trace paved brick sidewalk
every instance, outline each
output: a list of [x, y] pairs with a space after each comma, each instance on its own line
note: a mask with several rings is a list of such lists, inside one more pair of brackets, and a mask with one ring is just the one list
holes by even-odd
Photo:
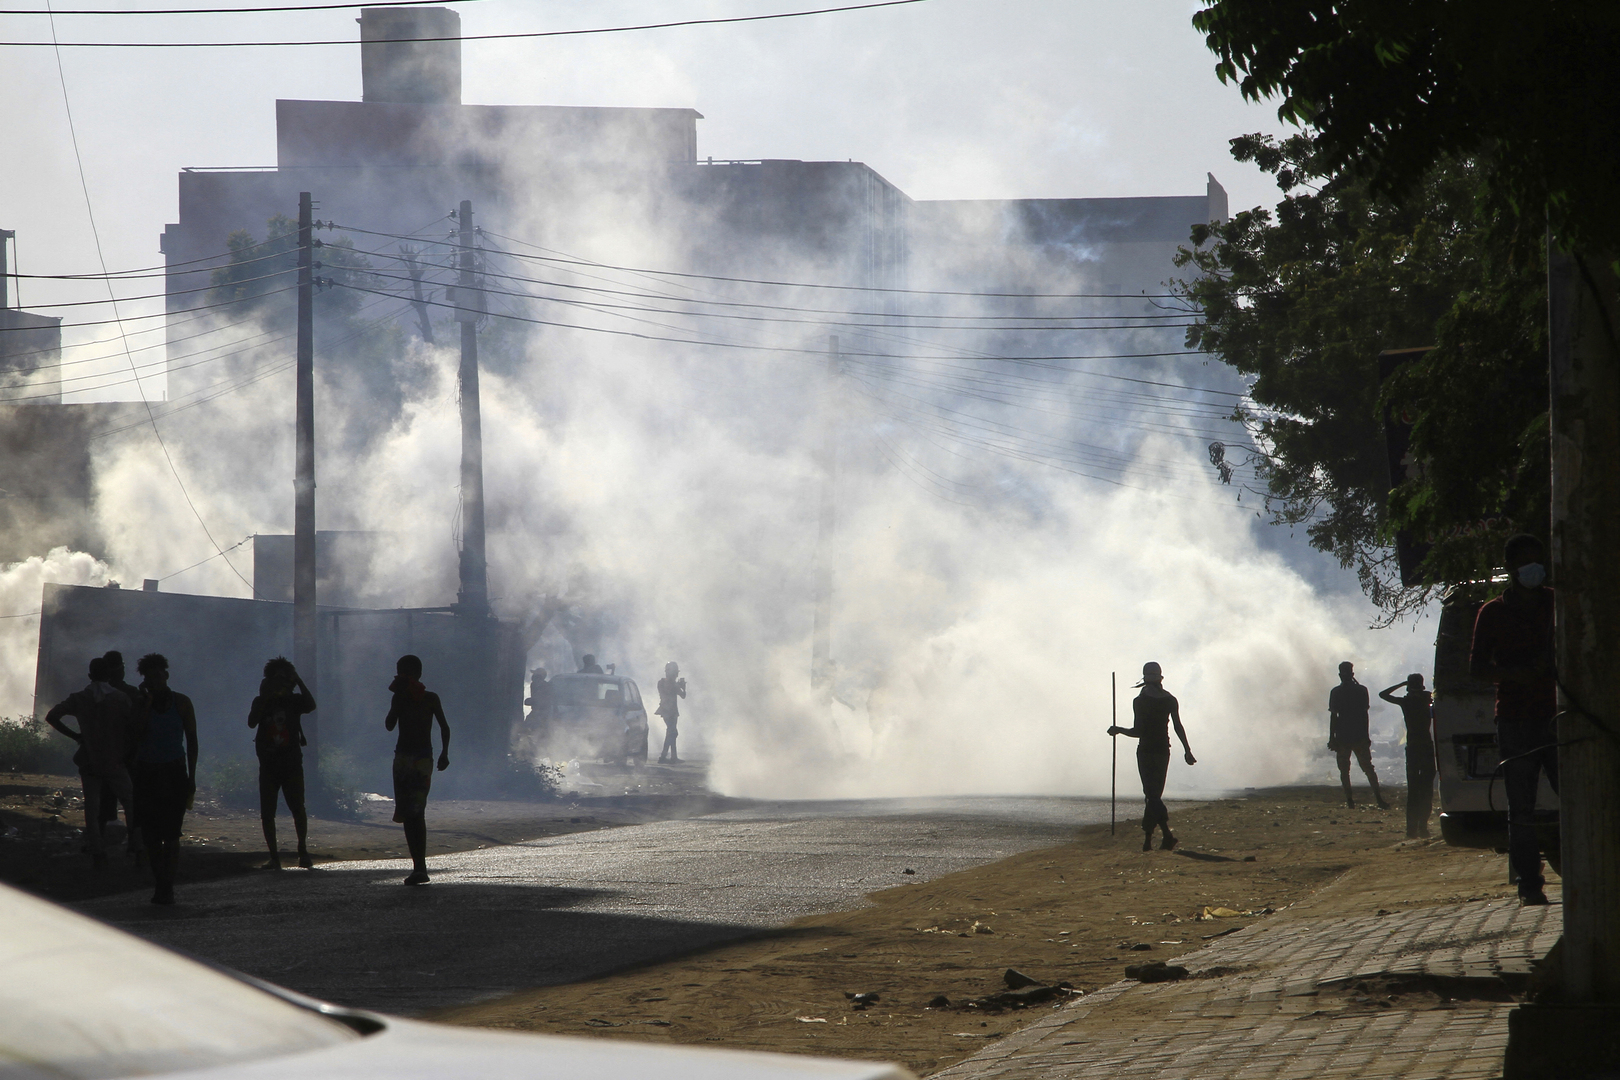
[[1561, 905], [1521, 909], [1514, 899], [1440, 905], [1381, 915], [1332, 918], [1301, 916], [1256, 924], [1173, 961], [1194, 973], [1187, 981], [1147, 985], [1125, 980], [1098, 991], [936, 1075], [941, 1080], [988, 1080], [1098, 1076], [1168, 1080], [1299, 1080], [1336, 1077], [1486, 1079], [1500, 1076], [1510, 992], [1555, 942], [1561, 930]]

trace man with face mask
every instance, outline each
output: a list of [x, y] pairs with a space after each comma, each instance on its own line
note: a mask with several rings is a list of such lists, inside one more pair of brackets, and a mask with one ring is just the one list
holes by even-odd
[[1483, 604], [1475, 621], [1469, 668], [1476, 677], [1496, 684], [1495, 716], [1509, 819], [1510, 862], [1517, 876], [1520, 901], [1526, 905], [1546, 905], [1541, 855], [1533, 818], [1542, 771], [1555, 793], [1558, 787], [1556, 678], [1554, 664], [1554, 593], [1546, 584], [1545, 549], [1539, 538], [1521, 533], [1507, 540], [1503, 554], [1511, 583], [1503, 594]]

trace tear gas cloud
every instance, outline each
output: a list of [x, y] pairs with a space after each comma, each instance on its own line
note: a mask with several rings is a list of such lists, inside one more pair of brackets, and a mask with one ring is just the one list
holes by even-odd
[[[693, 689], [681, 725], [690, 750], [711, 755], [713, 785], [732, 795], [818, 797], [987, 792], [1105, 792], [1108, 786], [1109, 671], [1119, 671], [1122, 724], [1142, 661], [1162, 662], [1201, 764], [1172, 778], [1182, 790], [1270, 784], [1320, 771], [1326, 695], [1337, 661], [1349, 657], [1375, 679], [1424, 668], [1425, 638], [1399, 632], [1369, 633], [1360, 596], [1315, 588], [1292, 563], [1318, 556], [1257, 544], [1258, 522], [1214, 479], [1194, 422], [1174, 411], [1185, 395], [1127, 402], [1091, 376], [1056, 374], [1020, 408], [964, 395], [906, 356], [1051, 348], [1051, 339], [1009, 346], [1008, 335], [841, 331], [852, 349], [895, 356], [887, 375], [851, 365], [833, 395], [839, 466], [832, 651], [837, 668], [832, 707], [817, 703], [808, 674], [825, 361], [817, 353], [825, 327], [766, 332], [807, 351], [752, 353], [552, 329], [520, 330], [487, 354], [482, 393], [492, 598], [499, 614], [523, 618], [549, 597], [565, 605], [530, 657], [556, 673], [589, 649], [651, 689], [667, 659], [678, 660]], [[356, 390], [352, 372], [318, 362], [319, 527], [385, 531], [390, 538], [367, 571], [365, 590], [386, 606], [444, 604], [454, 596], [459, 435], [453, 353], [395, 331], [388, 401]], [[292, 465], [291, 373], [283, 371], [161, 420], [166, 441], [201, 515], [221, 542], [289, 527]], [[130, 583], [213, 555], [149, 428], [136, 428], [98, 447], [94, 476], [109, 563], [59, 550], [8, 569], [0, 583], [9, 611], [37, 608], [41, 580]], [[29, 712], [36, 620], [18, 618], [5, 628], [0, 712]], [[638, 216], [605, 212], [589, 224], [590, 256], [646, 265], [663, 241], [622, 225]], [[1028, 446], [1099, 444], [1120, 464], [1102, 482], [1030, 459]], [[991, 444], [1026, 448], [1012, 457], [916, 420], [920, 408], [970, 409], [999, 428]], [[1220, 370], [1175, 359], [1148, 367], [1101, 360], [1086, 367], [1176, 383], [1218, 384]], [[224, 559], [212, 559], [172, 583], [178, 590], [246, 596], [246, 586]], [[1178, 330], [1110, 334], [1093, 352], [1154, 351]], [[1065, 251], [1074, 275], [1049, 291], [1087, 291], [1089, 253]], [[239, 354], [237, 374], [285, 363], [285, 354], [262, 348]], [[826, 265], [779, 268], [799, 280], [825, 280]], [[959, 268], [913, 267], [931, 281], [959, 280]], [[502, 225], [516, 235], [546, 235], [543, 221]], [[1134, 786], [1126, 747], [1123, 789]]]

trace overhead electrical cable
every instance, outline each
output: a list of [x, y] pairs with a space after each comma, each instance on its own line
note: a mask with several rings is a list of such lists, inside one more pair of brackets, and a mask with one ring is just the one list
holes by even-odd
[[[88, 218], [99, 261], [105, 276], [107, 267], [96, 223], [73, 118], [60, 49], [56, 48], [54, 52], [69, 130]], [[150, 403], [136, 373], [136, 383], [152, 429], [181, 493], [203, 530], [211, 546], [223, 557], [224, 553], [191, 498], [158, 428]], [[251, 584], [227, 557], [224, 561], [248, 588], [251, 595], [257, 595]], [[50, 22], [52, 41], [56, 41], [55, 19], [52, 15]], [[128, 356], [133, 371], [134, 367], [133, 355]], [[118, 302], [115, 297], [113, 304], [115, 316]], [[47, 13], [50, 9], [50, 0], [46, 0]], [[108, 280], [109, 295], [113, 291]]]
[[[362, 0], [362, 2], [234, 7], [230, 8], [116, 9], [61, 9], [53, 12], [55, 16], [152, 15], [232, 14], [342, 10], [365, 8], [382, 8], [404, 6], [421, 7], [424, 0]], [[0, 15], [43, 14], [37, 9], [0, 9]], [[477, 2], [477, 0], [435, 0], [436, 3], [460, 3]]]
[[[102, 279], [109, 287], [110, 299], [100, 300], [31, 304], [30, 310], [71, 307], [81, 307], [112, 303], [125, 303], [224, 290], [236, 286], [283, 276], [296, 272], [295, 266], [286, 269], [252, 277], [219, 284], [212, 284], [190, 289], [172, 290], [164, 292], [120, 297], [112, 294], [110, 286], [114, 278]], [[254, 293], [235, 302], [243, 302], [268, 293]]]
[[[724, 318], [733, 321], [825, 326], [831, 328], [859, 328], [871, 325], [882, 328], [892, 324], [867, 324], [843, 322], [834, 319], [751, 315], [734, 312], [701, 312], [677, 311], [666, 308], [608, 303], [604, 301], [583, 301], [516, 290], [492, 288], [487, 283], [479, 288], [484, 293], [543, 301], [606, 311], [616, 309], [682, 317]], [[1175, 323], [1136, 325], [1007, 327], [993, 326], [911, 326], [916, 329], [969, 330], [983, 333], [996, 332], [1041, 331], [1093, 332], [1174, 328], [1194, 324]], [[404, 283], [411, 279], [373, 269], [366, 272], [383, 279]]]
[[[110, 319], [96, 320], [86, 320], [62, 323], [60, 329], [66, 330], [78, 327], [115, 325], [119, 326], [132, 321], [166, 317], [169, 313], [164, 310], [143, 314], [125, 315], [119, 314]], [[239, 299], [203, 305], [185, 309], [188, 313], [222, 309], [256, 301], [271, 296], [295, 290], [299, 286], [295, 284], [277, 289], [270, 290]], [[113, 299], [105, 302], [115, 305], [121, 301]], [[23, 329], [0, 327], [0, 333], [10, 329]]]
[[[877, 0], [875, 2], [748, 16], [720, 17], [583, 29], [369, 39], [364, 44], [490, 41], [535, 39], [632, 32], [694, 26], [748, 23], [920, 4], [930, 0]], [[236, 48], [329, 46], [362, 44], [361, 39], [275, 40], [212, 42], [183, 41], [179, 42], [105, 42], [3, 41], [0, 46], [26, 47], [55, 45], [59, 48]]]
[[[652, 296], [679, 303], [816, 314], [903, 320], [925, 319], [984, 320], [1021, 320], [1048, 323], [1078, 320], [1135, 319], [1165, 320], [1186, 318], [1191, 313], [1179, 312], [1161, 315], [1116, 313], [1089, 315], [1083, 314], [1050, 315], [990, 314], [960, 314], [917, 312], [890, 312], [832, 309], [738, 301], [698, 299], [647, 293], [643, 291], [605, 289], [519, 275], [504, 274], [487, 268], [480, 272], [482, 276], [581, 291], [590, 291], [637, 298]], [[1141, 328], [1154, 329], [1169, 326], [1178, 327], [1196, 324], [1158, 322]], [[385, 252], [363, 251], [366, 255], [396, 259], [404, 257]], [[895, 324], [910, 329], [927, 329], [910, 323]], [[1012, 327], [1003, 329], [1047, 329], [1046, 327]]]
[[[681, 277], [709, 282], [734, 282], [740, 285], [775, 285], [782, 288], [825, 288], [852, 293], [892, 293], [909, 296], [987, 296], [1017, 300], [1179, 300], [1179, 293], [986, 293], [982, 291], [950, 290], [943, 288], [888, 288], [877, 285], [834, 285], [824, 282], [783, 282], [755, 277], [727, 277], [717, 274], [690, 274], [681, 270], [655, 270], [650, 267], [615, 266], [611, 262], [517, 253], [509, 253], [511, 257], [576, 266], [591, 266], [606, 270], [619, 270], [628, 274], [646, 274], [658, 277]], [[498, 240], [508, 240], [529, 248], [544, 249], [516, 237], [490, 232]]]

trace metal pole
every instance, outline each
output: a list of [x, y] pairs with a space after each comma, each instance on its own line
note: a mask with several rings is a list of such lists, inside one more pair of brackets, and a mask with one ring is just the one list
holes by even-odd
[[461, 468], [462, 540], [458, 612], [480, 618], [489, 615], [481, 428], [481, 415], [477, 345], [477, 323], [483, 308], [475, 280], [473, 212], [471, 201], [461, 201], [459, 209], [459, 270], [456, 318], [461, 328], [461, 357], [459, 371], [460, 415], [462, 434]]
[[[309, 191], [299, 195], [297, 274], [298, 290], [296, 340], [296, 410], [293, 649], [295, 666], [312, 692], [317, 692], [318, 639], [313, 408], [313, 206]], [[318, 726], [313, 715], [303, 723], [311, 757], [318, 763]]]
[[[1111, 836], [1115, 834], [1117, 799], [1117, 734], [1111, 734], [1111, 805], [1110, 830]], [[1117, 672], [1111, 672], [1111, 727], [1117, 727]]]
[[823, 390], [822, 413], [823, 426], [819, 465], [822, 476], [813, 584], [814, 604], [811, 681], [813, 690], [818, 694], [831, 693], [830, 628], [832, 609], [833, 569], [832, 544], [836, 526], [835, 500], [836, 464], [835, 392], [840, 370], [840, 349], [838, 335], [829, 335], [825, 386]]

